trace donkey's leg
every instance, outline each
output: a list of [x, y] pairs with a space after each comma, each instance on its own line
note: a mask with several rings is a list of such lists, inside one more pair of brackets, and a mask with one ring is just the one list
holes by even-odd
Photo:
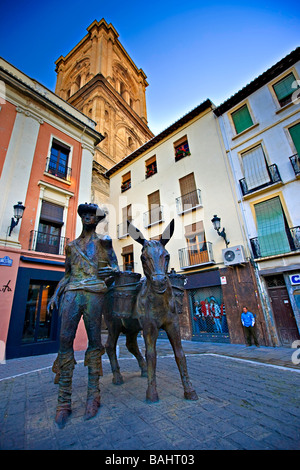
[[137, 336], [138, 332], [135, 332], [130, 331], [126, 332], [126, 346], [129, 352], [135, 356], [138, 362], [139, 366], [141, 370], [141, 376], [143, 377], [147, 377], [147, 366], [146, 362], [139, 349], [137, 341]]
[[156, 387], [156, 343], [158, 335], [158, 330], [155, 324], [148, 323], [145, 325], [143, 325], [143, 333], [145, 342], [146, 352], [147, 369], [148, 381], [148, 387], [146, 393], [146, 401], [150, 403], [159, 401], [159, 399]]
[[119, 320], [107, 321], [107, 318], [106, 321], [108, 328], [108, 334], [107, 341], [105, 346], [110, 362], [111, 368], [113, 375], [112, 383], [116, 385], [120, 385], [124, 383], [123, 377], [121, 375], [116, 353], [116, 347], [117, 343], [122, 327], [121, 321]]
[[181, 341], [179, 327], [179, 322], [175, 320], [175, 321], [164, 326], [164, 328], [167, 334], [173, 349], [175, 357], [176, 362], [180, 373], [182, 383], [184, 390], [184, 395], [185, 399], [190, 400], [198, 400], [198, 396], [194, 389], [190, 380], [188, 374], [186, 359], [185, 355], [183, 351]]

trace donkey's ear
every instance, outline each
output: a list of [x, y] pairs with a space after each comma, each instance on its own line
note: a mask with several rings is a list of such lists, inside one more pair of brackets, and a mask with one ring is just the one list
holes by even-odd
[[173, 235], [174, 231], [174, 219], [172, 219], [172, 220], [168, 226], [166, 227], [161, 236], [160, 241], [161, 242], [163, 246], [165, 246]]
[[134, 226], [131, 222], [127, 220], [128, 233], [131, 237], [132, 238], [143, 246], [144, 246], [145, 241], [146, 241], [141, 231]]

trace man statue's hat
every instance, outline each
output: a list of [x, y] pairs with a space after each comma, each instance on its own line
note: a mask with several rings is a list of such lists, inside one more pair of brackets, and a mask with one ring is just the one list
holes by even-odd
[[105, 212], [96, 204], [91, 203], [87, 203], [85, 202], [84, 204], [80, 204], [78, 207], [78, 213], [80, 217], [81, 217], [83, 213], [87, 213], [96, 214], [96, 215], [99, 219], [100, 220], [104, 219], [106, 216]]

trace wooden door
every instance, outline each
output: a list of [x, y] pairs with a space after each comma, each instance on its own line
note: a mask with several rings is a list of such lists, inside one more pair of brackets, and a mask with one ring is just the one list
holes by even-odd
[[299, 332], [297, 326], [286, 287], [273, 287], [268, 289], [273, 311], [277, 329], [278, 334], [282, 344], [291, 346], [292, 342], [300, 338]]

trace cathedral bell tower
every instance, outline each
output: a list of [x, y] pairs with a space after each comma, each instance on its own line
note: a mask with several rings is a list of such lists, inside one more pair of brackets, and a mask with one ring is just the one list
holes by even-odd
[[108, 181], [104, 176], [104, 172], [153, 137], [152, 133], [147, 124], [147, 116], [145, 90], [148, 85], [145, 74], [142, 69], [138, 69], [118, 39], [119, 35], [113, 26], [103, 19], [99, 21], [94, 21], [87, 29], [88, 33], [65, 57], [61, 56], [55, 63], [57, 75], [56, 94], [68, 102], [91, 119], [96, 122], [96, 129], [106, 138], [99, 144], [94, 157], [92, 191], [94, 202], [102, 204], [107, 201], [109, 192]]

